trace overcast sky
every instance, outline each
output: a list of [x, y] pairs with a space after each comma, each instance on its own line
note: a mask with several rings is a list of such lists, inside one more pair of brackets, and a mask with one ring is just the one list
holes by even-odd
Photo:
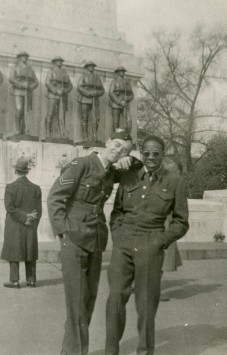
[[214, 23], [223, 24], [227, 29], [227, 0], [117, 0], [118, 27], [119, 31], [124, 32], [128, 41], [133, 44], [134, 44], [136, 53], [139, 54], [145, 49], [149, 41], [149, 37], [152, 31], [156, 31], [160, 28], [165, 28], [168, 30], [172, 30], [176, 28], [189, 32], [194, 27], [196, 23], [203, 23], [209, 26], [216, 24]]

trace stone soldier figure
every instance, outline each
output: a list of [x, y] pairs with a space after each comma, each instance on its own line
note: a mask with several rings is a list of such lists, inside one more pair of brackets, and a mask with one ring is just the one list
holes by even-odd
[[110, 100], [109, 104], [112, 109], [113, 129], [114, 132], [118, 128], [128, 129], [130, 132], [132, 127], [132, 123], [129, 108], [129, 103], [134, 99], [134, 94], [129, 80], [125, 79], [125, 75], [126, 69], [123, 67], [119, 67], [115, 69], [115, 78], [111, 83], [109, 92]]
[[62, 65], [64, 61], [63, 57], [58, 56], [53, 58], [52, 62], [54, 66], [48, 71], [46, 79], [45, 84], [47, 88], [47, 95], [48, 101], [47, 105], [46, 128], [46, 136], [50, 137], [52, 133], [51, 130], [54, 117], [57, 117], [58, 121], [59, 129], [61, 138], [65, 137], [64, 129], [66, 112], [68, 108], [68, 93], [72, 90], [73, 86], [69, 76], [64, 68], [62, 70]]
[[91, 61], [87, 61], [84, 66], [84, 72], [80, 78], [78, 84], [77, 89], [79, 93], [78, 100], [80, 104], [82, 124], [82, 129], [83, 139], [88, 140], [88, 124], [89, 116], [91, 117], [92, 125], [93, 140], [97, 142], [97, 132], [99, 124], [100, 119], [99, 114], [99, 97], [103, 95], [105, 91], [102, 83], [100, 78], [94, 71], [96, 64]]
[[27, 63], [29, 56], [29, 54], [25, 52], [20, 52], [17, 56], [18, 61], [12, 70], [10, 74], [9, 82], [12, 84], [11, 94], [14, 96], [14, 102], [16, 113], [15, 111], [16, 134], [29, 134], [28, 119], [29, 112], [32, 110], [32, 95], [33, 91], [38, 85], [38, 81], [32, 66]]

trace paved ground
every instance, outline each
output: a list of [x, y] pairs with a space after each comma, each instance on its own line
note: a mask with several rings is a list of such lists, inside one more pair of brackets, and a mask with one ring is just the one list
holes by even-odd
[[[166, 273], [163, 282], [163, 295], [171, 297], [170, 302], [161, 302], [156, 319], [156, 355], [227, 355], [227, 260], [204, 260], [202, 261], [185, 261], [183, 266], [176, 273]], [[36, 289], [26, 288], [24, 281], [24, 267], [21, 263], [21, 283], [23, 287], [19, 290], [7, 289], [1, 285], [8, 279], [8, 264], [0, 262], [0, 298], [1, 302], [0, 311], [0, 355], [59, 355], [60, 351], [65, 315], [63, 287], [61, 277], [60, 264], [38, 264], [38, 284]], [[105, 333], [104, 308], [108, 292], [108, 287], [106, 277], [106, 271], [103, 270], [96, 308], [90, 330], [90, 355], [103, 355]], [[133, 295], [128, 305], [128, 315], [126, 329], [121, 346], [121, 355], [134, 354], [136, 343], [136, 318]]]

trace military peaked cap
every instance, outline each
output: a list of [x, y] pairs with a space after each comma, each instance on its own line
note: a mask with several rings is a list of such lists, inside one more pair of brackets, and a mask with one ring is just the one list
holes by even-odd
[[85, 68], [89, 66], [93, 66], [96, 67], [97, 65], [92, 61], [87, 61], [86, 63], [85, 61], [84, 68]]
[[52, 63], [56, 61], [60, 61], [64, 62], [64, 60], [61, 56], [57, 56], [52, 59]]
[[114, 72], [117, 72], [121, 71], [126, 72], [127, 70], [122, 66], [120, 66], [116, 68]]
[[132, 141], [132, 138], [130, 134], [126, 131], [118, 131], [120, 132], [115, 132], [111, 138], [112, 140], [115, 139], [119, 139], [127, 141], [128, 140]]
[[22, 157], [18, 158], [15, 165], [13, 165], [14, 168], [19, 171], [23, 172], [27, 172], [31, 169], [28, 166], [28, 160]]
[[22, 51], [17, 54], [17, 58], [22, 57], [20, 56], [25, 56], [29, 57], [29, 54], [27, 52], [23, 51]]

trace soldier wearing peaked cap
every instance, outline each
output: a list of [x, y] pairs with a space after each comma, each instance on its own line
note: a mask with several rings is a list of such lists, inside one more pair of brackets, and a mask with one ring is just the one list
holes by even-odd
[[63, 171], [61, 175], [55, 182], [51, 189], [47, 200], [49, 217], [55, 235], [61, 236], [61, 253], [67, 313], [67, 317], [62, 347], [62, 354], [75, 355], [88, 355], [88, 329], [94, 308], [98, 288], [102, 259], [102, 253], [105, 249], [107, 241], [108, 231], [103, 210], [104, 204], [109, 197], [119, 173], [111, 165], [123, 157], [123, 162], [131, 162], [131, 158], [127, 157], [133, 146], [131, 136], [126, 132], [119, 132], [106, 142], [106, 149], [99, 154], [91, 153], [91, 155], [73, 160]]
[[16, 134], [29, 134], [30, 119], [32, 108], [32, 96], [33, 90], [37, 88], [38, 82], [36, 75], [31, 65], [27, 63], [29, 57], [28, 53], [23, 51], [17, 54], [17, 62], [11, 71], [9, 81], [12, 85], [11, 94], [14, 98], [15, 114]]
[[1, 258], [9, 262], [10, 268], [10, 276], [9, 281], [4, 284], [5, 287], [15, 288], [19, 288], [19, 262], [23, 261], [25, 262], [27, 286], [35, 287], [36, 277], [36, 261], [38, 258], [38, 251], [37, 228], [42, 214], [41, 193], [40, 187], [30, 182], [26, 176], [29, 171], [28, 160], [22, 158], [18, 158], [15, 166], [14, 166], [17, 179], [6, 186], [4, 199], [5, 207], [7, 212], [6, 215], [4, 235], [4, 240]]
[[53, 67], [48, 71], [45, 83], [47, 90], [47, 97], [48, 101], [47, 105], [46, 128], [46, 136], [49, 137], [52, 135], [52, 125], [55, 116], [58, 121], [59, 130], [61, 138], [65, 137], [64, 127], [65, 125], [65, 116], [68, 109], [68, 95], [73, 87], [70, 78], [65, 69], [61, 68], [64, 60], [61, 56], [57, 56], [52, 59]]
[[109, 104], [112, 109], [113, 131], [116, 131], [117, 128], [121, 128], [131, 130], [132, 126], [131, 117], [129, 107], [129, 103], [133, 100], [134, 94], [130, 82], [125, 78], [125, 74], [126, 70], [124, 67], [120, 66], [115, 69], [114, 74], [115, 72], [115, 77], [110, 86], [109, 93], [110, 100]]
[[98, 74], [94, 73], [94, 69], [96, 66], [95, 62], [89, 61], [84, 64], [84, 72], [80, 78], [78, 83], [77, 90], [79, 94], [78, 97], [78, 101], [80, 105], [81, 120], [82, 126], [82, 134], [84, 140], [88, 140], [88, 133], [89, 119], [91, 120], [92, 130], [92, 140], [97, 141], [97, 132], [99, 125], [100, 118], [99, 113], [99, 98], [103, 95], [105, 91], [102, 83], [100, 78]]

